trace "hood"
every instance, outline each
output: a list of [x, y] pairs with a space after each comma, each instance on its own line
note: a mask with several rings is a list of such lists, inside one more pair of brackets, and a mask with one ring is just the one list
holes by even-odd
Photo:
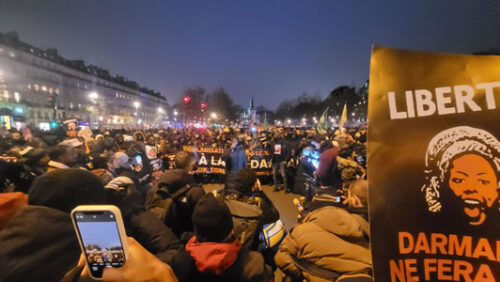
[[304, 222], [311, 222], [328, 232], [344, 238], [361, 238], [369, 235], [368, 222], [358, 215], [353, 215], [344, 209], [331, 206], [327, 206], [319, 209], [309, 214], [304, 220]]
[[196, 241], [196, 236], [193, 236], [187, 243], [185, 248], [194, 260], [198, 271], [212, 273], [217, 275], [221, 274], [232, 266], [236, 260], [239, 252], [241, 248], [241, 244], [238, 240], [228, 243], [207, 242], [201, 243]]

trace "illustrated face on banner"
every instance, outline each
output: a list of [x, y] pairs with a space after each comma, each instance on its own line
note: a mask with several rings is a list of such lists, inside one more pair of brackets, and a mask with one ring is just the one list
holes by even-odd
[[470, 225], [479, 225], [483, 223], [486, 218], [485, 212], [487, 208], [491, 208], [498, 198], [497, 185], [497, 179], [492, 167], [484, 157], [472, 154], [467, 154], [453, 161], [450, 175], [448, 183], [454, 194], [464, 202], [464, 212], [469, 218]]
[[433, 138], [429, 144], [426, 157], [428, 177], [429, 182], [424, 190], [429, 210], [436, 213], [440, 212], [443, 205], [439, 199], [440, 189], [450, 189], [454, 196], [449, 200], [456, 202], [466, 222], [471, 225], [482, 225], [487, 218], [488, 213], [496, 212], [491, 208], [498, 206], [499, 193], [498, 176], [500, 164], [500, 144], [494, 136], [486, 131], [470, 127], [462, 126], [442, 131]]

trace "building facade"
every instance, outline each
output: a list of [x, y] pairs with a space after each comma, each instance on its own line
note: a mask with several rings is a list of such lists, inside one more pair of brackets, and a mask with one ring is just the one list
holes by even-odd
[[18, 127], [23, 124], [45, 128], [49, 125], [58, 123], [65, 119], [76, 118], [83, 122], [87, 122], [94, 128], [99, 126], [112, 128], [127, 127], [152, 127], [159, 126], [166, 119], [169, 108], [166, 98], [160, 94], [122, 76], [111, 76], [107, 70], [91, 65], [87, 65], [84, 61], [67, 59], [59, 55], [56, 49], [41, 49], [21, 41], [15, 32], [0, 34], [0, 112], [1, 122]]

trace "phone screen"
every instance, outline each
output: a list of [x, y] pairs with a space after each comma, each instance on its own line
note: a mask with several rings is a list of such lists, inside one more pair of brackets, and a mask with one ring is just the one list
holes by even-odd
[[142, 157], [139, 155], [138, 154], [135, 158], [135, 159], [137, 165], [141, 165], [142, 167]]
[[125, 256], [114, 214], [108, 211], [87, 211], [85, 212], [78, 212], [74, 213], [74, 217], [82, 243], [84, 247], [89, 269], [93, 277], [101, 279], [104, 268], [109, 267], [121, 267], [125, 262]]

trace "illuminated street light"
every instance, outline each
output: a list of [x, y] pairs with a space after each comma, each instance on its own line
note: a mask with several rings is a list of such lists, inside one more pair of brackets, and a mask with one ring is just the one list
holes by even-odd
[[175, 111], [173, 112], [174, 116], [177, 116], [178, 114], [177, 110], [173, 110]]
[[291, 124], [291, 119], [287, 119], [287, 124]]
[[89, 98], [93, 100], [97, 99], [98, 98], [98, 94], [96, 92], [92, 92], [89, 94]]
[[213, 119], [217, 119], [217, 115], [214, 111], [213, 113], [212, 111], [211, 116]]
[[140, 103], [137, 101], [135, 101], [133, 104], [137, 112], [138, 107], [139, 109]]
[[103, 121], [103, 117], [101, 116], [99, 116], [99, 121], [103, 122], [101, 121]]
[[158, 113], [161, 113], [159, 114], [163, 113], [164, 113], [164, 112], [163, 108], [159, 107], [158, 109]]

